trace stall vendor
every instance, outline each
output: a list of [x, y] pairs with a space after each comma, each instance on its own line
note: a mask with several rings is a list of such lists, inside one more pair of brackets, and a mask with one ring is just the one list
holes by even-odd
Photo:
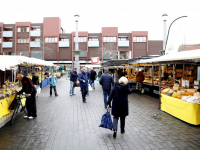
[[138, 90], [138, 94], [141, 94], [142, 92], [143, 82], [145, 78], [144, 71], [145, 70], [141, 70], [141, 72], [140, 70], [136, 76], [136, 80], [137, 84], [136, 87]]
[[166, 80], [170, 79], [169, 78], [169, 76], [167, 72], [165, 71], [164, 70], [164, 75], [163, 79]]

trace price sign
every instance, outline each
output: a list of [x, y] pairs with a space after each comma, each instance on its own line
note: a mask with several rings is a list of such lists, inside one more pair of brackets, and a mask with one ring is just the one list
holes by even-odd
[[199, 89], [199, 81], [198, 80], [194, 80], [194, 89]]
[[185, 87], [186, 85], [186, 80], [182, 79], [182, 87]]
[[188, 88], [189, 88], [189, 82], [190, 84], [189, 80], [185, 80], [185, 87]]

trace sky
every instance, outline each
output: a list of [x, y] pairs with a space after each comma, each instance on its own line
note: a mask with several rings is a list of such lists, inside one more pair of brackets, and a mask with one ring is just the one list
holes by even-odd
[[[18, 22], [24, 22], [28, 21], [34, 23], [43, 23], [43, 17], [60, 17], [61, 21], [61, 25], [64, 29], [66, 33], [70, 33], [75, 30], [75, 21], [74, 14], [80, 14], [78, 30], [81, 31], [87, 31], [90, 33], [100, 33], [102, 27], [118, 27], [118, 33], [128, 33], [132, 31], [148, 31], [149, 36], [149, 40], [163, 40], [163, 20], [162, 15], [166, 12], [168, 15], [167, 26], [167, 30], [172, 21], [177, 18], [181, 16], [187, 15], [189, 17], [182, 19], [178, 20], [174, 23], [170, 32], [178, 30], [175, 29], [182, 29], [177, 32], [182, 33], [182, 30], [187, 29], [187, 33], [190, 32], [190, 29], [197, 29], [200, 24], [199, 18], [200, 12], [199, 5], [200, 7], [200, 0], [32, 0], [8, 0], [10, 1], [2, 0], [0, 4], [0, 21], [6, 24]], [[189, 24], [191, 26], [185, 26], [189, 19], [195, 21]], [[177, 33], [169, 33], [175, 37], [176, 37]], [[197, 32], [193, 32], [197, 36], [198, 38]]]

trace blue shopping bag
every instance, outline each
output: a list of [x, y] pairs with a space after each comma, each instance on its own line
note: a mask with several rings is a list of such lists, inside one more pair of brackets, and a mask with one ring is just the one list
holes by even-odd
[[101, 123], [99, 127], [106, 128], [112, 130], [113, 126], [113, 125], [110, 113], [110, 109], [108, 107], [107, 111], [102, 117]]

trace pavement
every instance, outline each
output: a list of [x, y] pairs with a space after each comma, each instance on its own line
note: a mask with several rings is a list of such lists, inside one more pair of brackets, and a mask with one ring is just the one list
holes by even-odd
[[[87, 103], [83, 103], [81, 95], [80, 88], [75, 88], [76, 96], [69, 96], [69, 79], [66, 80], [66, 77], [61, 77], [58, 81], [57, 85], [58, 97], [54, 96], [50, 97], [49, 90], [49, 85], [43, 88], [37, 100], [38, 117], [36, 119], [32, 120], [23, 119], [23, 113], [18, 115], [13, 125], [7, 124], [4, 127], [0, 128], [0, 150], [179, 150], [200, 150], [200, 126], [194, 126], [184, 122], [164, 112], [158, 110], [158, 99], [147, 95], [139, 95], [136, 93], [129, 94], [129, 115], [126, 119], [125, 132], [123, 135], [118, 131], [116, 139], [113, 139], [113, 133], [111, 130], [100, 128], [101, 117], [106, 111], [103, 100], [103, 93], [100, 85], [96, 82], [96, 89], [90, 92], [90, 94], [87, 98]], [[159, 114], [155, 119], [151, 116], [155, 114]]]

